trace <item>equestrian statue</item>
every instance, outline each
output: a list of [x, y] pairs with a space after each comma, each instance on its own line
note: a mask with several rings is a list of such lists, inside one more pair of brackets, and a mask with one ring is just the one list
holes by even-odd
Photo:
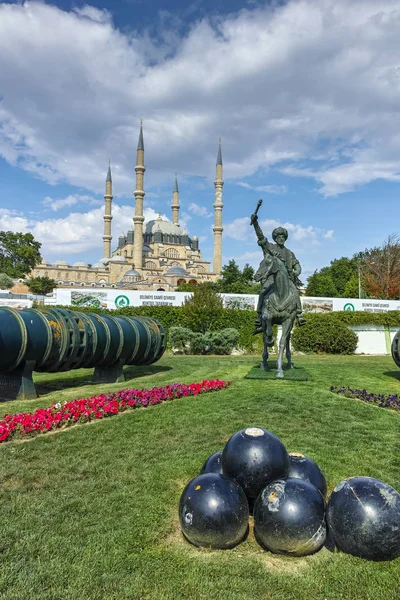
[[268, 360], [268, 348], [274, 345], [272, 330], [273, 324], [278, 324], [282, 326], [282, 333], [279, 344], [276, 378], [284, 378], [282, 365], [283, 359], [283, 354], [285, 350], [289, 368], [295, 367], [291, 359], [290, 344], [290, 336], [295, 320], [300, 326], [305, 324], [298, 288], [302, 284], [298, 278], [301, 272], [301, 266], [294, 253], [284, 246], [288, 236], [288, 231], [282, 227], [278, 227], [272, 231], [272, 237], [275, 243], [271, 243], [264, 235], [258, 222], [258, 211], [263, 201], [259, 199], [255, 212], [251, 215], [250, 223], [254, 228], [260, 245], [263, 251], [264, 257], [254, 277], [256, 281], [260, 281], [262, 286], [259, 296], [254, 334], [263, 333], [264, 350], [262, 366], [265, 370], [269, 369]]

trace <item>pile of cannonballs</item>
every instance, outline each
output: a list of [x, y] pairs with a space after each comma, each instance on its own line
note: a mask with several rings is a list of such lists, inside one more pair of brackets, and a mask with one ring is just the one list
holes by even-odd
[[246, 538], [249, 528], [249, 515], [253, 513], [255, 538], [264, 549], [280, 554], [303, 556], [317, 552], [325, 544], [328, 533], [338, 550], [370, 560], [391, 560], [400, 556], [400, 494], [389, 485], [369, 477], [353, 477], [337, 483], [326, 505], [325, 500], [327, 489], [325, 477], [315, 461], [300, 454], [288, 453], [283, 443], [271, 432], [258, 427], [250, 427], [235, 433], [228, 441], [223, 450], [210, 456], [204, 464], [201, 473], [187, 484], [180, 499], [179, 515], [182, 531], [186, 539], [194, 545], [217, 549], [226, 549], [234, 547]]

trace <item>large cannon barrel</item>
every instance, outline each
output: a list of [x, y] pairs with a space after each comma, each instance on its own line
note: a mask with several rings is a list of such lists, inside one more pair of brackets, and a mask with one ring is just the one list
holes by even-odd
[[166, 349], [166, 335], [161, 323], [151, 318], [147, 318], [78, 312], [64, 309], [46, 307], [40, 311], [36, 309], [26, 309], [19, 311], [5, 307], [0, 307], [0, 393], [7, 386], [3, 374], [24, 370], [29, 362], [31, 370], [46, 372], [59, 372], [74, 369], [95, 367], [96, 381], [123, 381], [122, 368], [123, 364], [134, 365], [149, 365], [160, 359]]

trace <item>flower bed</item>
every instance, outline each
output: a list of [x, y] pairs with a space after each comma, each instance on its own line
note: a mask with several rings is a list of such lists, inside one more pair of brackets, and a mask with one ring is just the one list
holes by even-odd
[[177, 398], [188, 396], [195, 396], [207, 392], [217, 391], [228, 387], [230, 382], [219, 380], [203, 380], [202, 382], [189, 384], [173, 384], [162, 387], [154, 387], [150, 389], [125, 389], [112, 393], [95, 396], [62, 403], [54, 403], [48, 408], [40, 408], [31, 413], [6, 414], [0, 421], [0, 442], [8, 441], [15, 437], [25, 437], [47, 432], [53, 430], [67, 427], [78, 423], [82, 423], [111, 416], [130, 409], [154, 405]]
[[365, 390], [353, 389], [344, 386], [339, 388], [331, 385], [330, 391], [334, 393], [341, 394], [348, 398], [355, 398], [367, 403], [375, 404], [379, 407], [392, 409], [396, 410], [400, 410], [400, 399], [397, 394], [387, 395], [370, 393]]

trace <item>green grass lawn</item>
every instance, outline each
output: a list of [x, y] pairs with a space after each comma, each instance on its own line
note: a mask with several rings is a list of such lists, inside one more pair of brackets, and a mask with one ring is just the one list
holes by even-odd
[[153, 366], [126, 370], [129, 378], [125, 385], [89, 385], [90, 371], [77, 371], [66, 374], [36, 374], [40, 398], [34, 401], [1, 403], [1, 413], [29, 410], [56, 402], [127, 387], [148, 387], [174, 382], [190, 382], [215, 377], [232, 380], [230, 389], [178, 400], [30, 439], [0, 444], [0, 599], [5, 600], [162, 600], [270, 600], [398, 600], [400, 596], [400, 559], [378, 564], [325, 549], [307, 558], [291, 558], [271, 554], [258, 547], [252, 534], [237, 548], [227, 551], [209, 551], [192, 547], [181, 538], [176, 511], [185, 484], [197, 474], [207, 456], [220, 449], [235, 431], [248, 426], [260, 426], [275, 432], [290, 450], [311, 456], [324, 471], [330, 492], [337, 482], [349, 476], [364, 475], [379, 478], [400, 490], [400, 414], [329, 393], [329, 385], [349, 385], [373, 392], [400, 393], [400, 373], [390, 357], [300, 357], [294, 362], [308, 371], [310, 381], [244, 380], [244, 376], [257, 361], [257, 357], [165, 357]]

